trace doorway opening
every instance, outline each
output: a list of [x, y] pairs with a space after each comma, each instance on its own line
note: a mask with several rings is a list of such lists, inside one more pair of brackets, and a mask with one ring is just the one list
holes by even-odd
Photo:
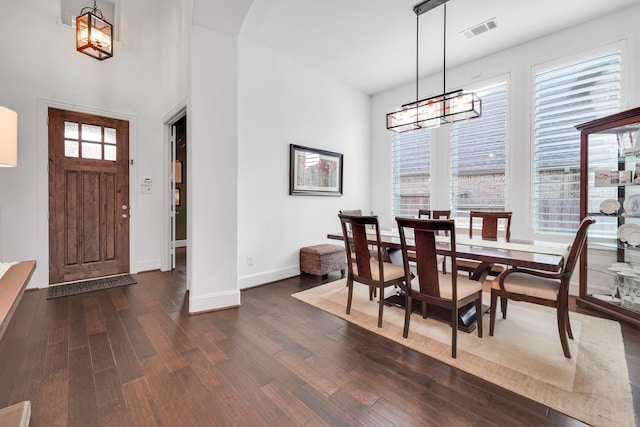
[[175, 146], [174, 150], [175, 166], [175, 190], [174, 188], [175, 219], [174, 240], [176, 248], [187, 248], [187, 216], [188, 206], [187, 189], [188, 185], [187, 178], [187, 170], [188, 166], [187, 159], [187, 117], [185, 115], [175, 123]]

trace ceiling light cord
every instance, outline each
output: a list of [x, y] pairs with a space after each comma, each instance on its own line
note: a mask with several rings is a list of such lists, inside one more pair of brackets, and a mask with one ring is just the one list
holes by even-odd
[[[420, 15], [416, 14], [416, 104], [419, 100], [419, 16]], [[416, 114], [416, 124], [418, 121], [418, 117]]]
[[446, 23], [447, 22], [446, 15], [447, 6], [446, 1], [443, 6], [444, 6], [443, 13], [443, 22], [444, 20], [443, 27], [443, 82], [443, 93], [446, 93], [446, 36], [447, 32]]

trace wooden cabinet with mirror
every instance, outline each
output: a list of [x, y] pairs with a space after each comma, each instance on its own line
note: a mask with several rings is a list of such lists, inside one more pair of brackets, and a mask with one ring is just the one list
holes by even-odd
[[587, 245], [580, 260], [579, 295], [577, 302], [579, 306], [597, 309], [612, 317], [640, 326], [640, 108], [635, 108], [576, 126], [581, 133], [580, 208], [581, 218], [591, 215], [596, 221], [589, 231]]

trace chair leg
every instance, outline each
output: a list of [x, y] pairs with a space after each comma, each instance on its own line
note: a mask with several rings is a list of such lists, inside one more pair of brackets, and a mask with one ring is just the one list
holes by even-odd
[[457, 340], [458, 318], [458, 308], [454, 301], [454, 305], [451, 310], [452, 314], [451, 322], [452, 328], [452, 358], [457, 358]]
[[501, 295], [501, 304], [502, 318], [506, 320], [507, 314], [508, 298], [505, 296]]
[[427, 305], [425, 301], [422, 301], [422, 313], [423, 319], [426, 319], [427, 317]]
[[348, 296], [346, 311], [346, 314], [350, 314], [351, 305], [352, 301], [353, 293], [353, 281], [351, 277], [347, 278]]
[[384, 288], [380, 288], [379, 307], [378, 323], [378, 327], [382, 327], [383, 310], [384, 304]]
[[408, 337], [409, 326], [410, 324], [410, 319], [412, 311], [411, 306], [412, 308], [412, 299], [408, 292], [405, 292], [405, 315], [404, 324], [403, 337], [406, 338]]
[[478, 333], [478, 337], [481, 338], [483, 337], [483, 317], [482, 296], [482, 292], [481, 290], [475, 304], [476, 310], [476, 321]]
[[442, 270], [443, 274], [446, 274], [446, 257], [445, 257], [442, 263]]
[[573, 340], [574, 339], [572, 331], [570, 322], [570, 318], [568, 310], [567, 311], [566, 320], [567, 334], [569, 338]]
[[557, 321], [559, 334], [562, 347], [565, 357], [570, 359], [571, 355], [568, 343], [566, 325], [567, 327], [567, 319], [568, 314], [564, 306], [562, 310], [559, 306], [557, 312]]
[[493, 289], [491, 290], [490, 315], [490, 324], [489, 335], [492, 336], [494, 335], [495, 318], [496, 314], [497, 306], [497, 297], [498, 297], [497, 293], [498, 292]]

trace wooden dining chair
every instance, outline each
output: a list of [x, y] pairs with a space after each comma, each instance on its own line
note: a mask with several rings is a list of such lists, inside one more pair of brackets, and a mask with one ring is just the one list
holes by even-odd
[[571, 277], [585, 243], [589, 226], [596, 221], [587, 216], [582, 221], [570, 249], [564, 268], [559, 273], [552, 273], [518, 267], [514, 267], [505, 271], [493, 280], [491, 291], [490, 326], [489, 335], [493, 337], [497, 304], [497, 298], [501, 297], [501, 305], [502, 317], [506, 320], [507, 310], [507, 304], [509, 299], [552, 307], [556, 308], [558, 330], [563, 351], [566, 358], [571, 358], [567, 337], [573, 339], [569, 318], [568, 297]]
[[[418, 219], [449, 219], [451, 210], [431, 210], [419, 209], [418, 214]], [[442, 256], [439, 256], [439, 260], [441, 260], [442, 270], [443, 273], [446, 273], [446, 257]], [[448, 235], [446, 232], [444, 235]]]
[[[483, 332], [482, 323], [482, 286], [480, 282], [458, 275], [456, 267], [456, 249], [455, 224], [453, 220], [424, 220], [396, 217], [403, 254], [405, 282], [400, 286], [405, 293], [405, 315], [403, 337], [408, 337], [413, 300], [421, 301], [422, 305], [422, 314], [425, 319], [429, 312], [429, 306], [435, 306], [446, 309], [451, 311], [452, 340], [452, 357], [456, 359], [457, 351], [457, 334], [459, 317], [458, 312], [461, 307], [474, 302], [475, 306], [478, 336], [482, 337]], [[436, 236], [439, 232], [448, 232], [450, 236], [450, 249], [452, 257], [452, 273], [446, 275], [438, 272], [438, 267]], [[416, 276], [414, 277], [410, 267], [408, 253], [410, 249], [415, 251], [416, 257]], [[412, 237], [413, 247], [407, 238], [408, 232]]]
[[[348, 259], [353, 258], [353, 262], [347, 263], [348, 267], [347, 283], [348, 295], [346, 313], [350, 314], [353, 292], [353, 283], [358, 282], [369, 286], [369, 299], [373, 300], [374, 290], [379, 290], [379, 302], [378, 327], [382, 326], [384, 299], [384, 288], [391, 286], [399, 286], [404, 280], [404, 270], [402, 266], [385, 262], [382, 254], [383, 248], [381, 242], [377, 216], [364, 216], [339, 214]], [[369, 239], [367, 235], [367, 228], [375, 234], [376, 257], [372, 256], [369, 249]]]
[[[512, 212], [496, 212], [470, 211], [469, 228], [469, 238], [474, 238], [474, 219], [479, 219], [481, 222], [481, 228], [480, 235], [483, 240], [497, 240], [500, 235], [504, 236], [505, 241], [510, 242], [510, 232]], [[461, 259], [457, 261], [457, 269], [468, 273], [470, 278], [481, 264], [479, 261]], [[492, 265], [488, 271], [488, 275], [495, 276], [499, 275], [505, 269], [501, 266], [497, 265]], [[504, 232], [499, 231], [501, 223], [504, 230]]]

